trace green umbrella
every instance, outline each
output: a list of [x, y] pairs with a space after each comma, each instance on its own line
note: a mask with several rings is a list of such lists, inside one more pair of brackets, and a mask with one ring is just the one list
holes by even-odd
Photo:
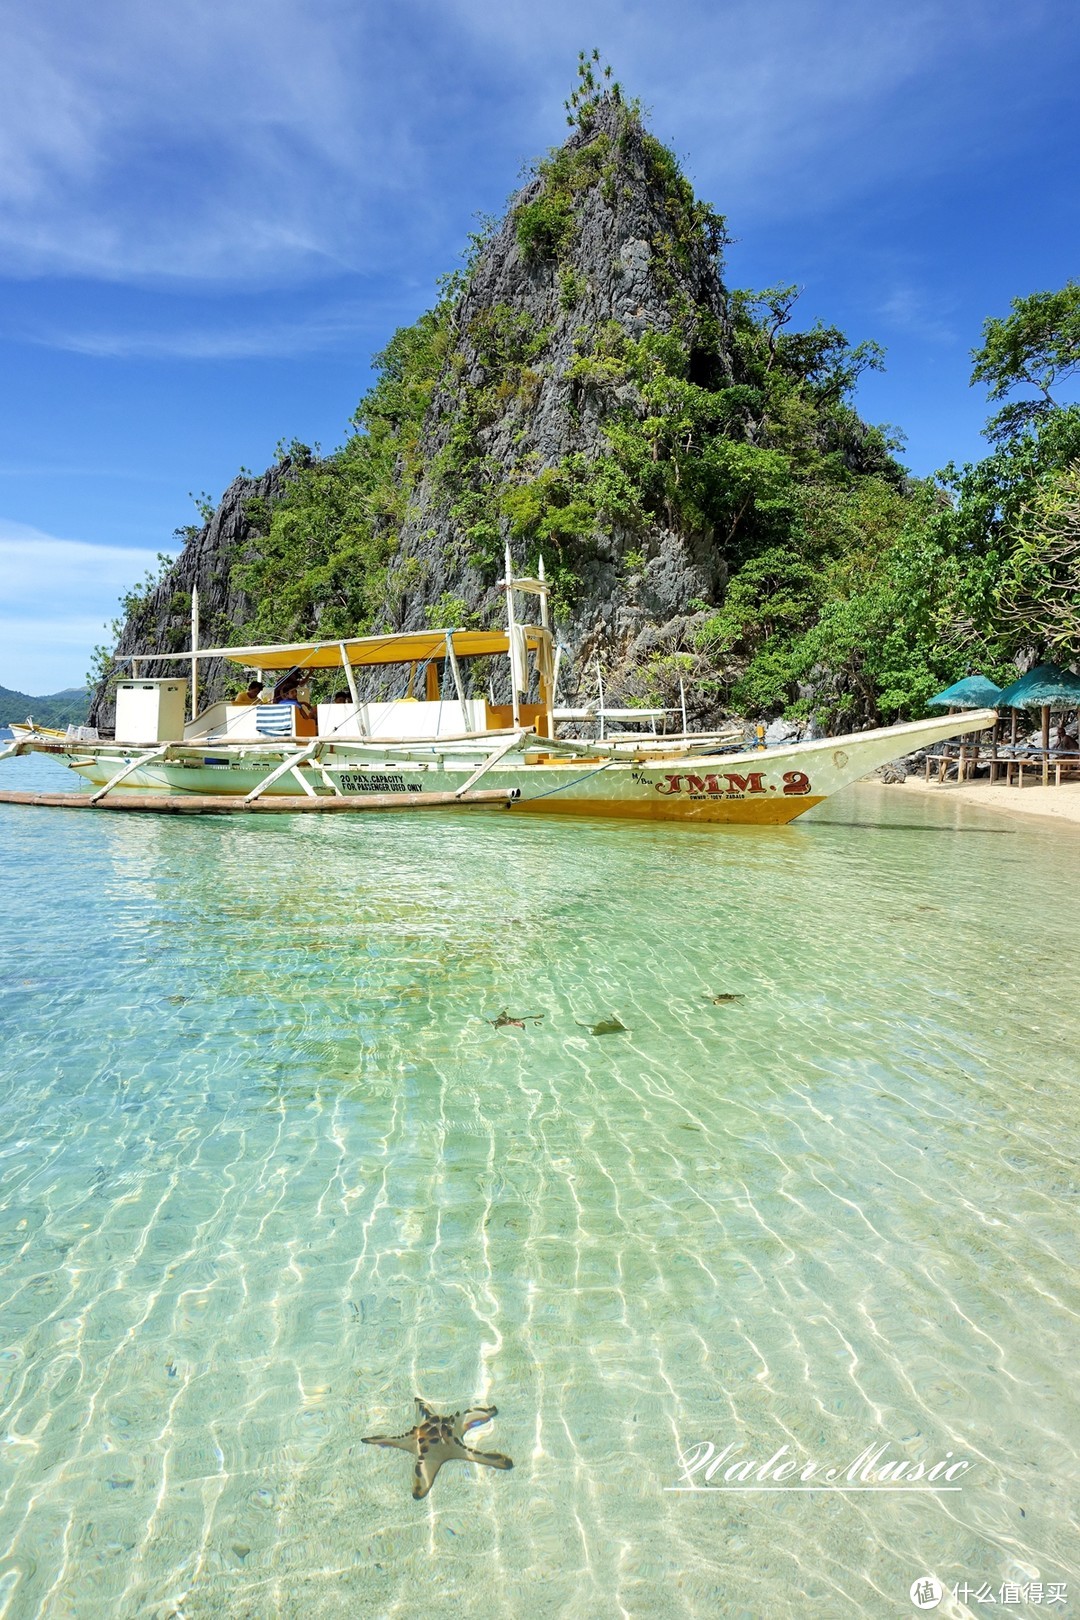
[[995, 701], [997, 707], [1067, 709], [1080, 706], [1080, 676], [1047, 663], [1035, 667], [1022, 677], [1001, 691]]
[[1046, 757], [1049, 751], [1050, 714], [1052, 709], [1080, 708], [1080, 676], [1046, 663], [1035, 667], [1000, 693], [996, 702], [999, 707], [1024, 708], [1040, 708], [1042, 713], [1041, 742], [1044, 758], [1043, 767], [1044, 783], [1047, 779]]
[[974, 709], [997, 706], [1001, 689], [986, 677], [981, 675], [972, 675], [961, 680], [928, 700], [928, 705], [949, 707], [959, 709]]

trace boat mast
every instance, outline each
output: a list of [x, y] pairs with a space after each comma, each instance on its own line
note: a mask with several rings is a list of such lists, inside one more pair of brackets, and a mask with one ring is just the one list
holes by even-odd
[[346, 643], [342, 640], [339, 644], [340, 656], [349, 691], [354, 707], [359, 711], [360, 703], [354, 671], [348, 655]]
[[191, 719], [195, 720], [198, 710], [198, 679], [197, 656], [199, 637], [199, 598], [197, 585], [193, 585], [191, 601]]
[[520, 706], [517, 682], [517, 659], [515, 655], [515, 638], [516, 630], [511, 555], [509, 540], [505, 542], [506, 597], [507, 626], [508, 634], [508, 654], [510, 662], [513, 725], [516, 729], [520, 724]]
[[542, 553], [538, 559], [538, 579], [541, 586], [540, 597], [541, 627], [547, 632], [547, 644], [539, 660], [540, 669], [549, 671], [545, 681], [542, 677], [541, 696], [545, 704], [547, 719], [547, 733], [549, 738], [555, 738], [554, 718], [555, 684], [557, 669], [557, 660], [553, 661], [551, 655], [549, 602], [544, 561]]
[[598, 712], [600, 723], [599, 735], [602, 741], [605, 737], [605, 703], [603, 679], [599, 655], [598, 652], [595, 659], [598, 688]]
[[464, 706], [466, 701], [464, 688], [453, 643], [453, 634], [452, 630], [447, 630], [445, 637], [446, 659], [451, 671], [457, 698], [462, 707], [462, 717], [464, 722], [465, 712]]

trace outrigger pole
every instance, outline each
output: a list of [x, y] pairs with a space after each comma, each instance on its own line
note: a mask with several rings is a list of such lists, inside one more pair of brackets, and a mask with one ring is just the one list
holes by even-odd
[[465, 807], [509, 808], [521, 794], [519, 788], [474, 790], [463, 796], [449, 791], [400, 793], [382, 792], [353, 796], [271, 796], [250, 801], [225, 794], [204, 795], [192, 793], [164, 795], [141, 791], [113, 795], [97, 802], [79, 792], [50, 794], [25, 792], [0, 792], [0, 803], [66, 809], [90, 809], [98, 813], [130, 811], [185, 815], [328, 813], [350, 813], [384, 810], [417, 810]]

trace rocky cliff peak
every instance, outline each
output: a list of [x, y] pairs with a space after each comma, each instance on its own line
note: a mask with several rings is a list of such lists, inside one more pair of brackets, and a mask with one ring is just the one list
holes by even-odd
[[424, 420], [420, 443], [422, 466], [388, 579], [391, 599], [398, 578], [418, 578], [422, 588], [401, 591], [396, 622], [411, 628], [443, 597], [458, 598], [481, 610], [506, 537], [518, 554], [541, 550], [562, 584], [560, 626], [575, 650], [619, 656], [641, 630], [686, 614], [696, 599], [713, 600], [722, 589], [726, 567], [707, 522], [690, 533], [665, 509], [647, 511], [617, 466], [598, 476], [620, 425], [649, 423], [670, 373], [689, 387], [726, 388], [733, 382], [726, 294], [719, 275], [725, 222], [696, 199], [670, 154], [644, 127], [638, 111], [610, 92], [590, 100], [566, 143], [542, 162], [479, 253], [449, 320], [450, 347]]
[[617, 698], [672, 704], [685, 677], [694, 719], [715, 718], [740, 680], [750, 708], [775, 712], [794, 699], [802, 650], [783, 667], [775, 661], [776, 634], [800, 635], [815, 623], [823, 567], [861, 523], [885, 533], [901, 522], [902, 477], [883, 434], [859, 421], [847, 399], [862, 368], [878, 361], [873, 344], [852, 349], [834, 328], [791, 331], [794, 288], [731, 293], [721, 279], [726, 222], [693, 194], [673, 155], [647, 130], [639, 111], [583, 59], [567, 140], [542, 160], [431, 311], [394, 335], [376, 361], [377, 381], [357, 409], [354, 434], [331, 457], [299, 459], [250, 484], [238, 482], [156, 592], [128, 619], [118, 648], [180, 645], [181, 622], [173, 610], [197, 579], [217, 638], [234, 642], [333, 637], [386, 629], [501, 622], [503, 549], [509, 541], [516, 568], [532, 574], [543, 554], [568, 676], [560, 696], [591, 690], [595, 659]]

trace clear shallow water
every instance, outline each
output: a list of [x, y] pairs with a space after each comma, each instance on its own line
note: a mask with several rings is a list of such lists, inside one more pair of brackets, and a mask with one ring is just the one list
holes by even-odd
[[[1076, 1606], [1076, 1404], [1080, 836], [863, 787], [784, 830], [660, 828], [476, 814], [246, 822], [68, 815], [0, 806], [4, 891], [0, 967], [0, 1615], [23, 1616], [583, 1616], [877, 1617], [908, 1613], [911, 1581], [1069, 1581]], [[779, 1448], [840, 1467], [885, 1441], [891, 1458], [973, 1458], [959, 1494], [676, 1494], [679, 1450], [706, 1438], [762, 1462]], [[409, 1459], [359, 1442], [410, 1427], [414, 1392], [445, 1412], [477, 1401], [500, 1409], [473, 1443], [514, 1457], [512, 1474], [448, 1464], [425, 1502], [411, 1500]], [[9, 787], [70, 782], [43, 760], [4, 766]], [[595, 1037], [577, 1023], [615, 1014], [627, 1033]], [[495, 1030], [502, 1008], [543, 1022]]]

